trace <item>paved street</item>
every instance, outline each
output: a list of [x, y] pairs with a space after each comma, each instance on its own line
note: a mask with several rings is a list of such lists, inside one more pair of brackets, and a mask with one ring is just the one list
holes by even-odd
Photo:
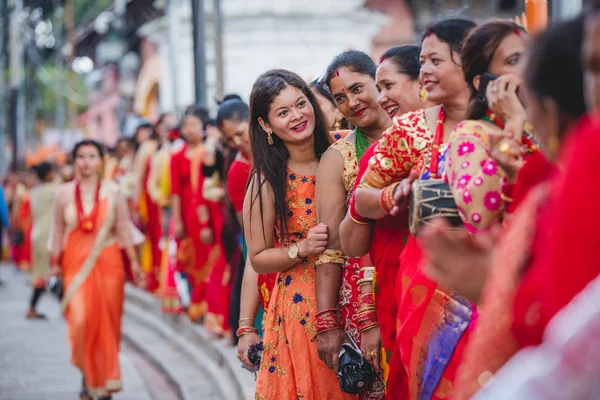
[[[67, 342], [66, 327], [57, 301], [47, 293], [40, 302], [39, 310], [50, 318], [46, 321], [29, 321], [24, 318], [31, 292], [28, 276], [17, 271], [12, 267], [0, 267], [0, 277], [4, 284], [0, 288], [0, 400], [59, 400], [78, 399], [81, 377], [76, 368], [71, 365], [69, 360], [70, 354]], [[177, 400], [165, 378], [139, 354], [130, 346], [125, 343], [121, 355], [122, 375], [124, 383], [124, 391], [115, 396], [115, 400]], [[148, 389], [148, 381], [152, 387]], [[154, 393], [152, 397], [148, 392]]]

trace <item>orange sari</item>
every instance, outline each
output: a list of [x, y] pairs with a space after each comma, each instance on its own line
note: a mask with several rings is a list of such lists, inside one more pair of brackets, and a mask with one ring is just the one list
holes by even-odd
[[24, 271], [28, 273], [31, 269], [32, 253], [31, 237], [32, 227], [31, 200], [29, 192], [24, 186], [18, 186], [16, 194], [17, 199], [16, 204], [17, 208], [16, 213], [16, 220], [14, 223], [17, 229], [22, 233], [23, 241], [20, 243], [14, 245], [14, 261], [16, 265]]
[[[101, 186], [94, 226], [91, 231], [85, 229], [78, 223], [73, 184], [64, 185], [56, 202], [54, 232], [53, 255], [61, 251], [61, 265], [63, 272], [65, 290], [62, 305], [68, 329], [68, 338], [72, 353], [70, 362], [82, 371], [90, 395], [97, 397], [105, 396], [120, 391], [122, 386], [119, 361], [119, 350], [121, 334], [121, 319], [123, 312], [125, 272], [117, 237], [123, 242], [127, 240], [130, 221], [125, 200], [121, 198], [115, 186], [109, 183], [105, 183]], [[83, 211], [89, 215], [94, 203], [83, 199]]]

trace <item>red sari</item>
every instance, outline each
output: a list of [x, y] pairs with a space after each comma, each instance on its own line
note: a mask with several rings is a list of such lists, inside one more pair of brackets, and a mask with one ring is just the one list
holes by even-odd
[[541, 344], [543, 333], [549, 321], [564, 307], [590, 282], [600, 274], [600, 264], [596, 250], [600, 247], [600, 237], [597, 233], [600, 216], [600, 210], [597, 206], [597, 201], [600, 196], [600, 186], [597, 180], [597, 156], [600, 149], [600, 125], [594, 117], [585, 117], [569, 138], [562, 153], [560, 165], [564, 166], [565, 170], [553, 180], [545, 218], [540, 222], [538, 246], [533, 248], [534, 253], [533, 262], [524, 275], [516, 294], [514, 306], [514, 319], [512, 329], [519, 348]]
[[[598, 215], [594, 202], [598, 194], [598, 185], [594, 185], [594, 159], [598, 144], [598, 126], [585, 117], [570, 135], [561, 159], [567, 170], [561, 174], [540, 154], [532, 155], [521, 170], [514, 188], [515, 200], [521, 199], [505, 233], [498, 244], [482, 298], [482, 318], [465, 353], [464, 363], [459, 370], [457, 399], [468, 399], [522, 347], [541, 344], [543, 332], [549, 320], [600, 272], [597, 261], [591, 252], [598, 246], [597, 236], [593, 234]], [[581, 213], [572, 210], [586, 210]]]
[[[214, 198], [206, 190], [206, 183], [214, 181], [218, 178], [204, 176], [204, 186], [197, 195], [200, 203], [200, 229], [212, 229], [213, 239], [213, 244], [203, 244], [208, 256], [204, 265], [200, 268], [210, 271], [205, 291], [207, 310], [204, 322], [205, 329], [218, 336], [224, 336], [232, 333], [229, 323], [230, 299], [232, 279], [232, 268], [227, 259], [223, 239], [225, 220], [222, 195]], [[212, 189], [221, 189], [220, 183], [217, 183], [217, 187]], [[208, 219], [202, 218], [205, 212]]]
[[[252, 169], [252, 165], [250, 160], [243, 156], [238, 156], [229, 167], [227, 185], [229, 197], [236, 213], [243, 212], [243, 206], [246, 190]], [[275, 272], [268, 274], [258, 274], [258, 279], [257, 288], [261, 301], [265, 316], [268, 309], [269, 303], [277, 275]]]
[[16, 221], [14, 221], [14, 225], [22, 234], [22, 242], [18, 244], [13, 244], [13, 259], [16, 265], [24, 271], [27, 272], [31, 270], [32, 255], [31, 234], [33, 225], [32, 221], [31, 206], [31, 199], [28, 190], [23, 186], [18, 186], [15, 194], [17, 207], [16, 214]]
[[[406, 384], [406, 372], [402, 364], [396, 342], [396, 331], [398, 306], [396, 299], [396, 279], [400, 265], [399, 258], [409, 235], [408, 224], [408, 214], [404, 213], [398, 216], [390, 216], [376, 221], [371, 241], [370, 252], [370, 257], [376, 269], [374, 285], [374, 290], [377, 308], [376, 308], [383, 349], [385, 355], [382, 359], [381, 364], [386, 385], [386, 398], [393, 399], [402, 399], [407, 397]], [[367, 148], [360, 162], [356, 183], [358, 185], [367, 169], [377, 143]]]
[[186, 155], [187, 145], [184, 145], [182, 149], [173, 155], [171, 159], [171, 191], [173, 196], [177, 195], [180, 199], [182, 219], [186, 235], [184, 239], [174, 238], [177, 248], [176, 269], [186, 273], [192, 287], [191, 298], [188, 314], [193, 321], [202, 317], [206, 310], [205, 296], [206, 280], [210, 272], [204, 268], [207, 255], [206, 246], [201, 243], [200, 236], [200, 222], [197, 210], [201, 203], [199, 193], [203, 185], [202, 162], [204, 153], [202, 145], [196, 148], [190, 158]]
[[144, 200], [145, 216], [145, 233], [151, 248], [151, 259], [150, 270], [146, 276], [146, 289], [152, 292], [156, 291], [159, 287], [159, 281], [162, 257], [162, 252], [160, 248], [160, 242], [162, 237], [161, 214], [159, 206], [154, 201], [149, 194], [147, 188], [150, 172], [152, 157], [148, 157], [145, 166], [143, 174], [143, 187], [141, 195]]
[[[410, 399], [447, 399], [452, 395], [454, 376], [470, 331], [471, 315], [471, 306], [466, 300], [446, 291], [422, 273], [420, 267], [425, 258], [414, 236], [410, 236], [400, 257], [400, 265], [395, 287], [398, 307], [397, 322], [397, 338], [396, 343], [407, 378], [406, 390]], [[384, 188], [407, 177], [412, 169], [423, 172], [422, 179], [428, 179], [430, 175], [429, 162], [434, 136], [428, 127], [423, 110], [410, 112], [394, 120], [392, 128], [386, 131], [374, 150], [374, 157], [361, 181], [361, 187]], [[445, 144], [439, 147], [439, 165], [443, 168], [445, 156]]]

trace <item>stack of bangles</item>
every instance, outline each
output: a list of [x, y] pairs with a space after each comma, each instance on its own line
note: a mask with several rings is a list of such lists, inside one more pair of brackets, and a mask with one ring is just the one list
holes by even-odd
[[317, 335], [329, 331], [339, 329], [343, 329], [341, 319], [337, 308], [331, 308], [318, 312], [315, 317], [315, 320]]
[[399, 181], [386, 187], [380, 192], [379, 201], [381, 207], [385, 212], [389, 214], [394, 206], [394, 199], [393, 199], [395, 191], [399, 184]]
[[[375, 300], [373, 292], [360, 293], [358, 300], [359, 308], [357, 314], [357, 320], [359, 331], [364, 332], [378, 326], [378, 322], [377, 318]], [[362, 267], [360, 270], [358, 283], [359, 287], [369, 284], [373, 284], [375, 269], [374, 267]]]
[[236, 336], [239, 338], [244, 335], [248, 333], [256, 333], [258, 332], [257, 328], [256, 328], [252, 326], [245, 326], [238, 328], [236, 332]]

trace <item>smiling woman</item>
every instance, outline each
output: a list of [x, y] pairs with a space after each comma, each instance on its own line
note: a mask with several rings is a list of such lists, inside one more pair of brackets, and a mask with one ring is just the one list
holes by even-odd
[[[352, 398], [341, 392], [335, 372], [329, 369], [319, 360], [316, 343], [311, 339], [316, 335], [315, 267], [316, 255], [324, 250], [328, 237], [326, 225], [317, 225], [315, 206], [315, 180], [319, 160], [331, 142], [318, 102], [306, 83], [295, 74], [285, 70], [271, 70], [260, 76], [254, 85], [250, 100], [250, 130], [254, 169], [244, 203], [243, 215], [248, 252], [252, 267], [259, 273], [278, 272], [264, 327], [264, 350], [258, 375], [256, 399], [328, 399], [339, 400]], [[238, 331], [238, 337], [257, 330], [247, 326]]]

